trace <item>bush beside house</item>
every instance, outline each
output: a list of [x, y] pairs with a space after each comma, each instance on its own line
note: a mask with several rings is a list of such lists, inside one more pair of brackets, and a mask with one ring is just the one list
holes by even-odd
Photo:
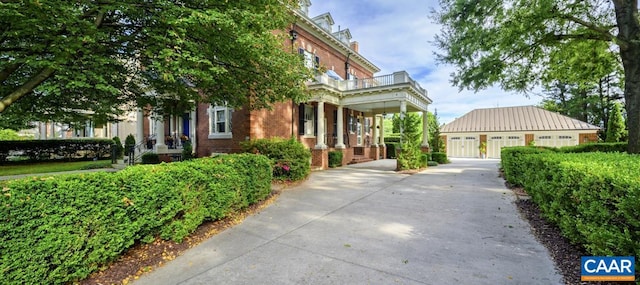
[[271, 139], [261, 139], [253, 140], [241, 143], [243, 151], [249, 153], [261, 154], [266, 156], [272, 160], [274, 179], [281, 180], [288, 180], [295, 181], [305, 179], [310, 173], [310, 168], [311, 152], [300, 142], [294, 139], [273, 138]]
[[638, 244], [640, 237], [640, 199], [640, 176], [640, 157], [623, 153], [606, 153], [602, 152], [586, 153], [562, 153], [548, 149], [528, 147], [502, 149], [502, 166], [506, 179], [511, 183], [523, 186], [534, 202], [539, 206], [542, 213], [548, 220], [558, 225], [564, 235], [573, 243], [582, 245], [591, 255], [613, 255], [636, 256], [640, 255]]
[[193, 160], [168, 164], [134, 166], [115, 173], [91, 173], [40, 178], [33, 178], [4, 182], [0, 206], [0, 279], [9, 284], [67, 284], [85, 278], [105, 264], [116, 259], [127, 249], [137, 242], [151, 242], [157, 237], [179, 241], [198, 227], [203, 221], [223, 218], [230, 213], [263, 199], [269, 195], [271, 190], [271, 161], [262, 155], [240, 154]]
[[334, 168], [337, 167], [342, 166], [343, 154], [341, 151], [330, 151], [328, 154], [328, 163], [330, 168]]

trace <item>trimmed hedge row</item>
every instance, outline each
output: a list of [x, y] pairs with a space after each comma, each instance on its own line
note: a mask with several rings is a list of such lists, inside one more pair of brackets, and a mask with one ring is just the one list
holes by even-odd
[[450, 162], [448, 158], [446, 153], [442, 152], [431, 152], [432, 160], [440, 164], [446, 164]]
[[627, 152], [628, 143], [624, 142], [619, 142], [617, 143], [592, 143], [582, 144], [574, 146], [570, 146], [562, 147], [558, 149], [559, 152], [572, 153], [595, 152]]
[[54, 140], [29, 140], [7, 141], [0, 141], [0, 163], [5, 164], [12, 163], [11, 158], [21, 162], [52, 161], [60, 160], [71, 161], [77, 161], [97, 159], [110, 159], [111, 153], [111, 148], [114, 143], [112, 139], [59, 139]]
[[505, 148], [502, 152], [502, 166], [506, 177], [509, 182], [523, 186], [534, 202], [539, 205], [542, 213], [548, 220], [558, 225], [565, 236], [574, 243], [583, 245], [591, 255], [627, 255], [636, 256], [640, 255], [640, 195], [640, 156], [621, 153], [559, 153], [548, 150], [535, 148]]
[[268, 196], [271, 190], [272, 171], [270, 160], [263, 156], [248, 154], [238, 154], [167, 164], [134, 166], [115, 173], [92, 173], [28, 179], [5, 182], [2, 186], [2, 194], [0, 208], [0, 279], [7, 283], [44, 284], [64, 284], [82, 279], [117, 257], [138, 241], [151, 242], [157, 237], [179, 241], [198, 227], [203, 221], [223, 218], [231, 212], [245, 207]]
[[241, 146], [244, 152], [264, 155], [271, 159], [273, 163], [273, 175], [275, 179], [295, 181], [305, 179], [310, 173], [310, 168], [311, 152], [300, 142], [295, 139], [272, 138], [270, 139], [261, 139], [242, 142]]
[[329, 151], [328, 154], [328, 163], [330, 168], [334, 168], [337, 167], [342, 166], [343, 154], [343, 152], [341, 151]]

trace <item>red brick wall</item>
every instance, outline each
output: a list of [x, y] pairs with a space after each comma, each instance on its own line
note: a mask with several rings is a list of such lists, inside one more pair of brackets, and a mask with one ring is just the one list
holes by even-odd
[[[251, 139], [271, 138], [275, 137], [288, 138], [296, 134], [298, 121], [297, 113], [298, 111], [298, 105], [289, 101], [285, 103], [277, 103], [273, 105], [272, 110], [257, 110], [251, 112], [251, 128], [250, 135]], [[294, 126], [292, 134], [292, 121]]]
[[232, 114], [232, 127], [233, 139], [209, 139], [209, 114], [208, 112], [209, 104], [198, 104], [196, 115], [196, 126], [197, 138], [196, 153], [198, 157], [208, 156], [214, 153], [233, 153], [240, 152], [240, 142], [244, 141], [249, 137], [250, 113], [244, 108], [234, 110]]

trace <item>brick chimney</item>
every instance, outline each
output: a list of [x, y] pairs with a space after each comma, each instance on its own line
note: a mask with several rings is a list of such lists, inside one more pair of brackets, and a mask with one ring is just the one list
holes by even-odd
[[359, 51], [359, 43], [356, 41], [352, 41], [350, 44], [351, 49], [355, 51], [357, 54]]

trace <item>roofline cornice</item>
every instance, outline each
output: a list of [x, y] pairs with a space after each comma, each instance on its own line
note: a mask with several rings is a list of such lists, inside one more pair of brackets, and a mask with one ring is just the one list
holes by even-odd
[[341, 41], [333, 35], [325, 30], [321, 27], [316, 24], [313, 20], [296, 9], [292, 9], [294, 15], [299, 22], [295, 22], [296, 26], [301, 26], [304, 28], [315, 36], [320, 38], [324, 40], [329, 40], [327, 43], [331, 45], [334, 49], [342, 52], [346, 56], [351, 55], [350, 59], [366, 67], [375, 73], [380, 72], [380, 68], [355, 51], [349, 46]]

